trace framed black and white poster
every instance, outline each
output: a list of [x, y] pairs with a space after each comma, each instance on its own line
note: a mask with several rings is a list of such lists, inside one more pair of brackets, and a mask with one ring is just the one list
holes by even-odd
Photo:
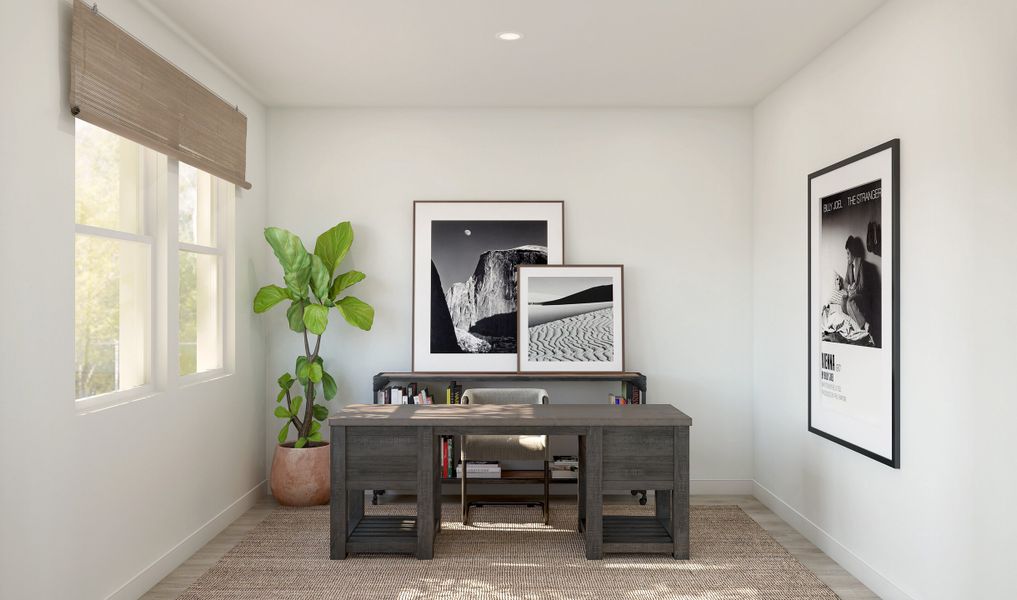
[[517, 265], [563, 263], [564, 205], [563, 201], [418, 201], [414, 203], [413, 371], [449, 372], [508, 372], [517, 370]]
[[808, 197], [809, 249], [809, 431], [892, 467], [899, 468], [899, 318], [899, 140], [895, 139], [809, 175]]
[[519, 371], [624, 371], [623, 267], [618, 265], [544, 266], [520, 265], [519, 273]]

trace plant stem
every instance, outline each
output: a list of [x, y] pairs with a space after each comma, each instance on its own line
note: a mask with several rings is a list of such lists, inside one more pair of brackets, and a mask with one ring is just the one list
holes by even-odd
[[[290, 419], [293, 424], [297, 427], [298, 433], [302, 429], [303, 425], [300, 419], [294, 416], [291, 416]], [[291, 413], [292, 411], [291, 394], [289, 389], [286, 389], [286, 398], [287, 408]]]
[[313, 362], [313, 360], [317, 358], [319, 353], [321, 341], [321, 335], [318, 335], [316, 341], [313, 356], [310, 360]]
[[[315, 383], [309, 380], [305, 386], [305, 394], [304, 417], [298, 428], [299, 437], [307, 437], [310, 433], [311, 426], [313, 422], [313, 415], [314, 401], [316, 393]], [[305, 352], [305, 356], [309, 364], [313, 364], [318, 357], [321, 341], [321, 335], [317, 336], [313, 351], [312, 353], [306, 328], [303, 333]]]
[[313, 411], [315, 392], [315, 385], [313, 381], [308, 380], [305, 390], [304, 420], [300, 427], [300, 437], [306, 437], [310, 434], [310, 430], [313, 419]]

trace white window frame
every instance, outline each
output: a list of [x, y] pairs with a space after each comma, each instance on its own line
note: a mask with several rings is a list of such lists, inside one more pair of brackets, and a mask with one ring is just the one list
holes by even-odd
[[[216, 248], [179, 241], [179, 162], [141, 145], [139, 175], [140, 208], [143, 212], [144, 233], [139, 234], [75, 223], [75, 236], [86, 235], [147, 244], [149, 248], [149, 315], [147, 349], [145, 364], [146, 383], [135, 387], [74, 399], [77, 414], [86, 415], [147, 398], [157, 397], [169, 391], [231, 376], [235, 371], [235, 216], [236, 185], [211, 175], [216, 211]], [[219, 289], [218, 310], [220, 367], [187, 375], [179, 374], [179, 254], [181, 250], [218, 256], [217, 276]]]
[[[171, 341], [167, 347], [174, 349], [168, 360], [179, 386], [187, 386], [228, 376], [233, 373], [229, 340], [232, 327], [226, 323], [233, 316], [227, 307], [232, 305], [233, 273], [232, 264], [235, 185], [209, 174], [215, 214], [215, 247], [180, 241], [178, 225], [179, 213], [179, 161], [167, 158], [169, 198], [166, 204], [169, 247], [168, 263], [173, 287], [170, 291], [169, 304], [175, 308], [169, 330]], [[217, 284], [219, 293], [217, 310], [219, 367], [184, 375], [179, 372], [180, 341], [179, 336], [179, 257], [181, 251], [217, 256]]]
[[155, 340], [157, 336], [156, 309], [158, 296], [156, 271], [157, 259], [157, 236], [155, 235], [159, 200], [157, 189], [161, 173], [158, 165], [160, 154], [139, 144], [139, 166], [135, 174], [139, 208], [142, 213], [140, 223], [143, 233], [133, 233], [75, 222], [75, 239], [80, 235], [146, 244], [149, 250], [149, 302], [144, 372], [146, 383], [132, 387], [75, 399], [75, 405], [78, 411], [84, 413], [119, 405], [153, 395], [157, 390], [156, 381], [156, 363], [157, 349]]

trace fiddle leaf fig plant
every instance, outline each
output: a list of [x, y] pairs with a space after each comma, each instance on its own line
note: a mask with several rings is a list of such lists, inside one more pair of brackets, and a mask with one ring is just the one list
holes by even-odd
[[347, 323], [364, 331], [371, 330], [374, 318], [374, 308], [355, 296], [343, 294], [348, 288], [365, 279], [365, 273], [354, 270], [336, 274], [336, 270], [347, 254], [354, 240], [353, 229], [349, 222], [342, 222], [317, 237], [313, 253], [308, 252], [299, 237], [285, 229], [270, 227], [265, 230], [265, 237], [283, 269], [284, 287], [269, 284], [258, 291], [252, 304], [255, 313], [262, 313], [285, 301], [290, 302], [286, 315], [290, 329], [303, 336], [304, 353], [296, 357], [294, 373], [286, 372], [277, 379], [279, 390], [274, 415], [286, 421], [278, 433], [279, 444], [287, 443], [292, 425], [296, 435], [295, 448], [301, 448], [310, 443], [322, 441], [321, 424], [329, 415], [328, 407], [316, 402], [319, 384], [325, 401], [333, 399], [338, 391], [336, 381], [324, 368], [324, 362], [320, 354], [322, 336], [327, 328], [331, 309], [335, 308]]

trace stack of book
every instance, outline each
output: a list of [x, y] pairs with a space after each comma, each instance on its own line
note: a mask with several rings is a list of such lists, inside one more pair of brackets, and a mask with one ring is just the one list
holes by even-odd
[[434, 399], [433, 395], [429, 394], [427, 389], [419, 386], [417, 383], [410, 383], [405, 386], [389, 386], [376, 392], [375, 404], [434, 404]]
[[446, 404], [461, 404], [462, 395], [464, 390], [462, 386], [453, 381], [452, 380], [446, 390]]
[[[435, 404], [435, 395], [431, 394], [428, 389], [414, 382], [401, 386], [388, 386], [376, 392], [375, 404]], [[446, 404], [460, 404], [464, 388], [453, 380], [445, 389], [444, 398], [439, 397], [438, 402]]]
[[456, 453], [455, 440], [454, 436], [441, 436], [441, 477], [445, 479], [450, 478], [450, 474], [453, 470], [457, 462]]
[[622, 395], [609, 394], [609, 402], [613, 404], [625, 405], [632, 404], [641, 404], [645, 402], [640, 389], [630, 382], [622, 382]]
[[[484, 478], [501, 478], [501, 469], [500, 464], [496, 461], [467, 461], [467, 474], [469, 479]], [[461, 478], [463, 466], [461, 462], [456, 469], [457, 477]]]
[[555, 455], [550, 466], [551, 479], [576, 479], [578, 474], [578, 457], [570, 455], [562, 456]]

